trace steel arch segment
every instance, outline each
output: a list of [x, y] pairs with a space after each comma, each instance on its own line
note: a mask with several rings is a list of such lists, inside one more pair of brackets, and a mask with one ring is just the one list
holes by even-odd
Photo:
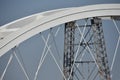
[[[111, 16], [120, 16], [120, 4], [101, 4], [97, 5], [93, 5], [82, 7], [66, 8], [55, 10], [45, 12], [32, 15], [15, 21], [5, 25], [0, 28], [0, 31], [4, 30], [5, 29], [9, 30], [10, 29], [19, 28], [18, 30], [10, 32], [10, 34], [6, 36], [6, 35], [4, 36], [3, 34], [3, 39], [0, 39], [0, 58], [3, 55], [12, 48], [17, 45], [33, 36], [39, 33], [40, 32], [44, 31], [55, 26], [71, 21], [85, 18], [93, 17], [100, 16], [98, 17]], [[2, 32], [0, 32], [0, 34], [2, 34]]]

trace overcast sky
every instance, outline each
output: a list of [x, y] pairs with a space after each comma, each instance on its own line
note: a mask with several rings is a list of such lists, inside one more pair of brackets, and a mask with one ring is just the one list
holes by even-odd
[[119, 3], [120, 1], [120, 0], [0, 0], [0, 25], [2, 25], [17, 19], [22, 17], [30, 15], [36, 13], [48, 10], [59, 8], [70, 7], [77, 6], [81, 6], [93, 4], [99, 4], [103, 3], [101, 4], [110, 3]]

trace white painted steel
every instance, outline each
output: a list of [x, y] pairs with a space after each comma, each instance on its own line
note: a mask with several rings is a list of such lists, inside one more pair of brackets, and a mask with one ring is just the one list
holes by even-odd
[[[95, 17], [103, 17], [105, 19], [111, 19], [107, 17], [116, 16], [120, 16], [120, 4], [96, 4], [98, 5], [93, 5], [81, 7], [66, 8], [54, 10], [44, 12], [36, 14], [34, 14], [30, 16], [17, 20], [7, 24], [0, 27], [0, 58], [3, 55], [12, 48], [17, 45], [33, 36], [43, 31], [53, 27], [67, 22], [76, 20], [81, 19]], [[105, 18], [106, 17], [108, 18]]]

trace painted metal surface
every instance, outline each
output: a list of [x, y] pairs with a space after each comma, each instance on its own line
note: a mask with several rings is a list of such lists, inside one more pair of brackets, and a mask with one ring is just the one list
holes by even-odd
[[17, 45], [33, 36], [43, 31], [58, 25], [68, 22], [80, 19], [95, 17], [103, 17], [105, 19], [110, 19], [111, 16], [120, 16], [120, 4], [96, 4], [98, 5], [93, 5], [81, 7], [66, 8], [54, 10], [44, 12], [36, 14], [34, 14], [30, 16], [17, 20], [7, 24], [0, 27], [0, 58], [3, 55], [12, 48]]

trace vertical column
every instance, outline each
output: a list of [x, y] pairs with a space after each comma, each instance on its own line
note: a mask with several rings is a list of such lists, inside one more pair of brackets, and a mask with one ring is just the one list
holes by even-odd
[[110, 70], [108, 64], [107, 54], [106, 49], [104, 37], [102, 25], [102, 20], [99, 18], [96, 17], [91, 20], [91, 21], [94, 37], [93, 35], [93, 40], [95, 44], [94, 43], [94, 48], [96, 57], [96, 61], [98, 65], [100, 70], [99, 69], [99, 73], [100, 75], [102, 80], [111, 80], [110, 77]]
[[[63, 71], [66, 78], [67, 79], [70, 78], [68, 79], [71, 80], [73, 80], [74, 70], [71, 72], [72, 67], [74, 60], [74, 51], [75, 53], [74, 48], [74, 43], [75, 29], [75, 21], [70, 22], [66, 23], [65, 24], [64, 37], [64, 54], [63, 67]], [[71, 77], [69, 78], [69, 77], [70, 75], [71, 73]]]

